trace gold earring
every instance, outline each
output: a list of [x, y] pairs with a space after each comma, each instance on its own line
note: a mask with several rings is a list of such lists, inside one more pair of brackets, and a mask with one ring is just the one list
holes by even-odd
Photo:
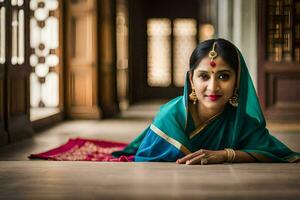
[[229, 100], [229, 103], [234, 107], [238, 107], [238, 89], [235, 89], [234, 94]]
[[189, 95], [190, 102], [191, 101], [194, 103], [192, 104], [196, 104], [198, 99], [197, 98], [196, 93], [194, 88], [192, 88], [192, 91]]

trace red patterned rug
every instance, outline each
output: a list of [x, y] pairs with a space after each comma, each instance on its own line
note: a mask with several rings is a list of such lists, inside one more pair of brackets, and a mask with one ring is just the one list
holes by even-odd
[[67, 143], [60, 146], [56, 148], [42, 153], [36, 154], [32, 154], [28, 157], [33, 160], [34, 158], [51, 160], [62, 161], [92, 161], [113, 162], [130, 162], [134, 160], [134, 156], [122, 156], [118, 158], [112, 157], [111, 152], [118, 151], [124, 149], [127, 145], [126, 143], [114, 142], [110, 141], [77, 138], [73, 139], [69, 139]]

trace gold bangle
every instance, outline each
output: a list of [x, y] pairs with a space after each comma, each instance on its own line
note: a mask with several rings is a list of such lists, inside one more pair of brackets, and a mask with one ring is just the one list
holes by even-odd
[[224, 150], [226, 151], [227, 157], [226, 161], [224, 162], [228, 162], [229, 158], [230, 155], [228, 154], [230, 154], [228, 149], [225, 148]]
[[236, 155], [235, 151], [232, 149], [233, 156], [232, 163], [235, 161]]
[[227, 153], [227, 161], [225, 162], [230, 163], [231, 163], [235, 160], [236, 156], [236, 154], [234, 150], [230, 148], [226, 148], [224, 149]]

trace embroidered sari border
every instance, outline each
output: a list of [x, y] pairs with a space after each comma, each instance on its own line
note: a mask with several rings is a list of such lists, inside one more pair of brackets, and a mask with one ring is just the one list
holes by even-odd
[[189, 138], [191, 139], [195, 136], [199, 134], [200, 134], [200, 133], [206, 126], [207, 125], [202, 125], [204, 126], [201, 126], [196, 129], [192, 132], [190, 134]]
[[191, 153], [191, 151], [178, 141], [172, 138], [165, 133], [155, 126], [156, 125], [151, 124], [150, 129], [158, 135], [164, 139], [169, 143], [181, 151], [185, 154], [186, 154], [186, 155]]
[[224, 110], [222, 110], [222, 111], [218, 113], [206, 121], [201, 125], [189, 134], [189, 138], [191, 139], [197, 135], [200, 134], [203, 129], [211, 122], [221, 114]]
[[298, 160], [300, 159], [300, 157], [296, 155], [294, 155], [286, 159], [288, 162], [293, 163]]

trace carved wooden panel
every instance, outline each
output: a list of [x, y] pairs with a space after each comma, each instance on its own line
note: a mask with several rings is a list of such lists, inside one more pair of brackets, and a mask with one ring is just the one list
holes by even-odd
[[272, 73], [268, 73], [267, 78], [267, 89], [268, 93], [267, 98], [267, 106], [266, 113], [270, 115], [274, 118], [278, 118], [285, 119], [293, 118], [297, 119], [298, 116], [300, 116], [300, 100], [299, 102], [300, 96], [300, 73], [290, 73], [274, 72]]
[[116, 52], [115, 45], [116, 41], [115, 28], [115, 19], [114, 15], [115, 9], [114, 1], [108, 0], [99, 0], [98, 3], [99, 12], [98, 23], [98, 30], [100, 30], [98, 34], [99, 44], [98, 52], [99, 64], [99, 104], [101, 107], [103, 117], [110, 117], [115, 115], [118, 111], [116, 84]]
[[97, 89], [97, 69], [96, 71], [97, 61], [96, 57], [97, 51], [97, 41], [96, 36], [97, 30], [96, 21], [97, 9], [95, 0], [87, 0], [83, 1], [68, 1], [67, 4], [67, 59], [66, 79], [67, 91], [67, 116], [71, 118], [99, 118], [100, 116], [97, 97], [98, 90]]
[[298, 91], [300, 90], [300, 66], [299, 62], [300, 36], [300, 17], [300, 0], [270, 0], [264, 1], [258, 1], [259, 11], [259, 39], [258, 44], [259, 49], [258, 54], [258, 77], [258, 91], [262, 107], [268, 119], [273, 120], [285, 120], [300, 121], [300, 96]]
[[125, 110], [128, 108], [129, 104], [129, 79], [128, 74], [129, 76], [128, 67], [128, 61], [129, 45], [128, 47], [129, 39], [128, 31], [129, 27], [128, 2], [127, 0], [126, 0], [117, 0], [116, 3], [116, 52], [117, 82], [117, 93], [119, 104], [120, 110]]
[[4, 124], [4, 80], [0, 78], [0, 123], [3, 124]]
[[95, 28], [94, 26], [93, 28], [93, 16], [88, 13], [84, 13], [79, 15], [73, 16], [70, 17], [71, 21], [70, 32], [74, 34], [70, 34], [70, 40], [73, 42], [70, 44], [71, 56], [70, 54], [71, 63], [74, 65], [78, 64], [79, 65], [82, 63], [86, 63], [93, 64], [94, 60], [94, 55], [93, 50], [94, 52], [95, 48], [93, 48], [93, 42], [95, 42], [92, 33]]
[[75, 69], [74, 69], [70, 75], [70, 93], [72, 94], [71, 98], [72, 106], [85, 107], [92, 106], [93, 102], [92, 103], [92, 98], [88, 98], [92, 95], [92, 91], [87, 89], [88, 88], [92, 85], [92, 79], [90, 78], [92, 75], [91, 71], [86, 70], [82, 70], [79, 68]]
[[[6, 130], [5, 129], [5, 121], [4, 114], [5, 116], [4, 103], [4, 97], [5, 99], [4, 92], [4, 83], [3, 76], [4, 74], [0, 72], [1, 76], [0, 74], [0, 146], [8, 143], [8, 134]], [[4, 66], [0, 66], [0, 68], [2, 67]]]
[[8, 87], [10, 91], [9, 92], [10, 96], [8, 104], [9, 105], [10, 115], [13, 116], [25, 114], [27, 113], [27, 96], [26, 96], [28, 91], [26, 78], [22, 78], [24, 79], [12, 79], [8, 81]]
[[9, 142], [14, 142], [29, 137], [33, 133], [29, 118], [29, 68], [30, 70], [29, 61], [29, 1], [21, 1], [17, 4], [16, 1], [11, 1], [9, 6], [7, 18], [9, 26], [7, 26], [7, 58], [6, 69], [5, 96], [7, 104], [6, 121], [7, 119], [7, 129], [9, 136]]
[[29, 121], [29, 81], [28, 76], [21, 77], [16, 77], [12, 76], [8, 81], [8, 108], [9, 117], [8, 118], [8, 127], [10, 142], [14, 142], [28, 137], [32, 135], [33, 131]]
[[94, 0], [69, 0], [71, 1], [70, 8], [71, 9], [77, 10], [86, 9], [91, 9], [95, 8], [97, 2]]

